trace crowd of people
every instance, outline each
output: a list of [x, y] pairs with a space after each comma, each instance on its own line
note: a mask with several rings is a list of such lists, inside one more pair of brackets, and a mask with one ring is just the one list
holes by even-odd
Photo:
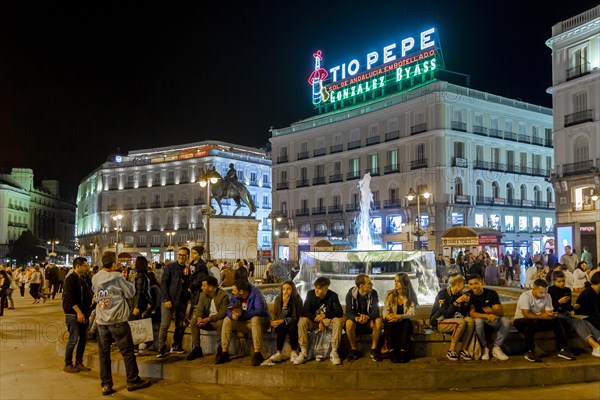
[[[343, 332], [347, 335], [351, 350], [344, 360], [351, 362], [363, 356], [357, 342], [357, 334], [371, 335], [370, 358], [377, 363], [388, 357], [393, 363], [408, 363], [414, 356], [412, 348], [413, 320], [418, 300], [407, 273], [396, 274], [381, 308], [378, 295], [369, 276], [361, 273], [355, 277], [355, 284], [345, 295], [345, 310], [340, 303], [338, 294], [329, 288], [331, 280], [322, 276], [316, 279], [303, 302], [293, 281], [289, 279], [282, 283], [271, 312], [261, 290], [253, 284], [255, 271], [253, 264], [240, 259], [232, 266], [203, 258], [205, 249], [200, 246], [178, 248], [176, 261], [164, 265], [150, 264], [145, 257], [138, 257], [130, 267], [124, 268], [118, 263], [114, 252], [108, 251], [102, 255], [100, 266], [91, 266], [84, 257], [74, 259], [72, 271], [65, 277], [55, 265], [17, 270], [15, 278], [9, 268], [0, 268], [0, 293], [2, 309], [15, 307], [9, 299], [11, 292], [28, 286], [35, 303], [64, 291], [62, 301], [69, 338], [66, 348], [64, 372], [72, 373], [91, 370], [82, 363], [88, 337], [98, 341], [102, 395], [113, 393], [110, 353], [111, 345], [115, 345], [123, 355], [129, 391], [149, 387], [150, 381], [139, 376], [136, 357], [154, 349], [160, 359], [174, 353], [184, 353], [183, 340], [185, 330], [189, 327], [192, 341], [186, 360], [194, 360], [204, 356], [200, 343], [201, 331], [216, 331], [215, 364], [227, 363], [233, 334], [251, 336], [253, 351], [250, 363], [255, 366], [282, 362], [284, 342], [288, 336], [291, 349], [290, 360], [294, 365], [303, 364], [314, 356], [319, 361], [327, 356], [334, 365], [342, 364], [339, 349]], [[539, 331], [553, 330], [559, 358], [574, 360], [575, 356], [568, 350], [567, 334], [572, 329], [591, 346], [593, 356], [600, 357], [600, 272], [600, 266], [588, 272], [585, 261], [569, 261], [561, 259], [562, 263], [550, 258], [552, 268], [539, 258], [527, 272], [528, 289], [519, 297], [512, 325], [524, 335], [527, 361], [537, 362], [541, 359], [535, 352], [534, 334]], [[512, 323], [505, 314], [497, 292], [489, 287], [499, 282], [487, 280], [494, 261], [487, 263], [485, 254], [473, 257], [467, 253], [458, 256], [472, 261], [452, 264], [457, 268], [441, 272], [441, 279], [447, 281], [447, 287], [438, 292], [431, 311], [430, 324], [434, 330], [452, 335], [447, 356], [451, 361], [476, 359], [471, 343], [476, 340], [481, 347], [481, 360], [508, 359], [502, 348]], [[152, 324], [152, 340], [135, 346], [128, 321], [149, 318]], [[270, 329], [276, 336], [276, 352], [265, 359], [263, 347], [263, 334]], [[309, 346], [316, 334], [329, 337], [327, 353], [311, 353]], [[176, 326], [169, 346], [167, 335], [172, 322]], [[503, 259], [508, 271], [517, 265]], [[580, 292], [575, 303], [572, 292]], [[492, 346], [487, 346], [490, 332]]]

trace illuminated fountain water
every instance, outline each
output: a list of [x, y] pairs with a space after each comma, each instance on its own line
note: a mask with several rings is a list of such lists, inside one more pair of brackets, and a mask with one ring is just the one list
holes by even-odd
[[440, 288], [435, 273], [435, 254], [430, 251], [407, 251], [385, 250], [373, 244], [370, 226], [370, 209], [373, 197], [370, 187], [370, 174], [367, 173], [359, 183], [361, 197], [359, 214], [356, 223], [359, 228], [356, 249], [336, 251], [318, 251], [302, 252], [300, 256], [300, 270], [294, 280], [303, 298], [309, 290], [313, 288], [313, 283], [318, 276], [327, 276], [331, 281], [330, 289], [338, 294], [343, 304], [348, 289], [355, 285], [354, 280], [357, 274], [366, 273], [371, 277], [374, 289], [378, 292], [381, 304], [388, 290], [393, 289], [395, 275], [399, 272], [407, 273], [410, 277], [413, 287], [417, 293], [420, 304], [431, 304]]

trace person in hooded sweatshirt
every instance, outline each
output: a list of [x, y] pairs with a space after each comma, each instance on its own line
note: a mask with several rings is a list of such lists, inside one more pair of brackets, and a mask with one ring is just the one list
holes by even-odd
[[135, 291], [134, 284], [126, 281], [121, 273], [113, 270], [117, 263], [116, 253], [112, 251], [105, 251], [101, 257], [103, 268], [92, 277], [92, 289], [96, 303], [96, 322], [98, 326], [98, 345], [101, 385], [103, 395], [114, 394], [112, 375], [110, 350], [112, 337], [123, 358], [125, 365], [128, 391], [133, 391], [150, 386], [151, 381], [143, 379], [139, 376], [139, 372], [134, 351], [134, 344], [128, 319], [130, 314], [129, 306], [126, 300], [133, 298]]

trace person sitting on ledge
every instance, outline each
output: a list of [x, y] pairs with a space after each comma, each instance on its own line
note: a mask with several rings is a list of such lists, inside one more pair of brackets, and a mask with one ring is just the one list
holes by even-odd
[[600, 357], [600, 345], [598, 342], [600, 339], [600, 331], [593, 326], [590, 322], [585, 319], [575, 318], [570, 314], [574, 309], [572, 302], [572, 296], [571, 289], [566, 287], [565, 282], [565, 274], [561, 271], [553, 271], [553, 278], [554, 284], [547, 290], [552, 299], [554, 309], [558, 314], [558, 318], [564, 321], [583, 339], [592, 347], [592, 356]]
[[308, 332], [313, 330], [318, 329], [324, 332], [328, 327], [332, 327], [332, 346], [330, 357], [332, 364], [336, 365], [340, 365], [341, 361], [338, 353], [338, 349], [341, 338], [343, 323], [343, 309], [339, 301], [338, 294], [330, 290], [329, 291], [330, 281], [327, 277], [318, 277], [314, 283], [315, 289], [310, 290], [307, 294], [303, 307], [302, 316], [299, 321], [298, 329], [301, 352], [295, 359], [293, 363], [296, 365], [302, 364], [308, 359]]
[[192, 360], [203, 356], [203, 352], [200, 346], [200, 330], [216, 331], [217, 335], [217, 345], [216, 358], [218, 358], [222, 352], [221, 341], [223, 320], [226, 316], [229, 302], [229, 297], [228, 293], [219, 287], [217, 278], [213, 276], [207, 276], [202, 279], [201, 286], [201, 291], [197, 305], [196, 305], [190, 327], [191, 329], [192, 343], [196, 344], [190, 353], [185, 359]]
[[373, 289], [373, 284], [369, 276], [365, 274], [358, 274], [355, 279], [356, 286], [350, 288], [346, 296], [346, 321], [345, 328], [351, 347], [351, 351], [346, 360], [350, 362], [354, 361], [363, 355], [358, 348], [356, 338], [356, 334], [371, 334], [372, 340], [370, 355], [373, 360], [381, 363], [382, 359], [377, 347], [382, 327], [382, 319], [380, 315], [378, 295], [377, 291]]
[[254, 353], [250, 363], [254, 366], [259, 366], [264, 360], [262, 353], [263, 337], [263, 332], [269, 328], [270, 316], [266, 300], [261, 290], [253, 286], [246, 279], [242, 278], [235, 281], [232, 287], [232, 295], [230, 299], [227, 314], [223, 322], [221, 341], [222, 347], [222, 352], [216, 359], [215, 364], [222, 364], [230, 361], [229, 352], [229, 346], [233, 329], [240, 335], [251, 333], [253, 342]]
[[274, 317], [271, 322], [271, 326], [277, 334], [276, 345], [276, 353], [269, 358], [273, 362], [279, 362], [283, 359], [281, 354], [284, 344], [286, 335], [289, 333], [291, 350], [290, 361], [293, 363], [298, 354], [298, 322], [302, 314], [302, 299], [297, 290], [295, 284], [291, 281], [286, 281], [281, 285], [281, 289], [274, 303]]
[[485, 328], [486, 326], [497, 332], [492, 351], [492, 356], [502, 361], [508, 360], [510, 358], [502, 351], [501, 347], [508, 334], [510, 327], [510, 322], [508, 318], [503, 315], [503, 309], [498, 295], [496, 291], [483, 287], [483, 282], [481, 276], [477, 275], [469, 276], [469, 285], [471, 293], [469, 312], [469, 316], [474, 319], [476, 335], [480, 342], [482, 349], [482, 360], [486, 361], [490, 359], [489, 349], [487, 343]]
[[[470, 293], [462, 293], [465, 286], [465, 276], [457, 274], [449, 277], [449, 285], [447, 289], [442, 289], [437, 295], [434, 301], [430, 317], [430, 322], [431, 326], [441, 333], [452, 333], [450, 345], [449, 349], [447, 353], [447, 358], [453, 361], [457, 361], [461, 358], [472, 361], [473, 357], [466, 349], [472, 337], [474, 329], [474, 323], [472, 318], [468, 316], [470, 296]], [[459, 341], [462, 344], [463, 350], [460, 349]]]
[[595, 327], [600, 330], [600, 273], [596, 272], [591, 276], [589, 284], [577, 298], [575, 314], [585, 316], [588, 321]]
[[533, 284], [533, 288], [521, 294], [517, 303], [515, 315], [513, 323], [514, 327], [525, 336], [526, 353], [524, 358], [531, 362], [541, 362], [540, 358], [535, 352], [534, 334], [537, 332], [553, 330], [557, 346], [559, 350], [558, 357], [571, 361], [577, 359], [567, 348], [567, 339], [565, 331], [565, 325], [554, 311], [551, 297], [548, 293], [548, 285], [546, 281], [541, 279], [536, 279]]
[[406, 363], [410, 361], [411, 355], [411, 336], [413, 329], [412, 319], [415, 315], [415, 309], [418, 304], [416, 293], [413, 289], [410, 278], [406, 273], [397, 273], [394, 282], [394, 289], [387, 291], [382, 314], [384, 322], [385, 345], [389, 354], [392, 363]]

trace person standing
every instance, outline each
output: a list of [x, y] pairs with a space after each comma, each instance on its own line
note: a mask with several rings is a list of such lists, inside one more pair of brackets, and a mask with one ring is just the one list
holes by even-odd
[[7, 303], [6, 305], [7, 299], [7, 295], [10, 285], [10, 279], [7, 274], [5, 270], [0, 270], [0, 316], [3, 316], [4, 310], [4, 308], [7, 308]]
[[[63, 371], [69, 373], [92, 370], [83, 364], [83, 356], [85, 349], [87, 338], [87, 333], [92, 300], [92, 295], [91, 286], [87, 275], [89, 270], [89, 265], [87, 261], [84, 257], [78, 257], [73, 260], [73, 273], [68, 276], [64, 283], [64, 290], [62, 304], [69, 336], [65, 351], [65, 364]], [[74, 365], [73, 363], [73, 353], [77, 345]]]
[[126, 372], [128, 392], [151, 386], [151, 381], [140, 378], [139, 371], [134, 352], [134, 346], [130, 326], [127, 321], [130, 314], [129, 306], [126, 300], [132, 298], [135, 292], [134, 284], [126, 281], [121, 273], [113, 270], [117, 265], [116, 253], [112, 251], [105, 251], [101, 258], [103, 268], [92, 279], [92, 286], [94, 297], [97, 303], [95, 321], [98, 326], [98, 346], [101, 384], [103, 396], [114, 393], [113, 386], [111, 363], [111, 338], [113, 338], [123, 358]]
[[560, 259], [560, 264], [565, 265], [567, 266], [568, 270], [573, 274], [579, 261], [579, 259], [577, 255], [572, 252], [572, 250], [571, 246], [567, 245], [566, 247], [565, 245], [565, 254], [562, 255]]
[[[207, 266], [204, 260], [201, 258], [204, 253], [204, 247], [199, 245], [191, 247], [191, 258], [189, 266], [191, 278], [189, 287], [191, 294], [191, 305], [188, 314], [188, 320], [191, 320], [200, 295], [202, 282], [209, 274]], [[200, 346], [200, 342], [192, 344], [192, 349], [196, 346]]]
[[30, 296], [34, 299], [33, 304], [39, 303], [41, 297], [40, 293], [40, 289], [42, 278], [39, 265], [36, 265], [33, 269], [31, 276], [29, 279], [30, 289]]
[[593, 259], [592, 255], [589, 251], [589, 247], [586, 245], [584, 246], [583, 247], [583, 251], [581, 255], [581, 261], [585, 262], [588, 266], [593, 267]]
[[161, 281], [161, 291], [163, 303], [161, 309], [161, 324], [159, 332], [158, 347], [159, 354], [155, 357], [162, 358], [167, 357], [167, 347], [166, 345], [167, 333], [173, 319], [175, 320], [175, 329], [171, 351], [179, 354], [184, 353], [182, 345], [185, 327], [185, 316], [189, 298], [190, 270], [186, 263], [190, 255], [190, 250], [186, 247], [181, 247], [178, 251], [178, 257], [176, 262], [169, 264], [165, 266]]

